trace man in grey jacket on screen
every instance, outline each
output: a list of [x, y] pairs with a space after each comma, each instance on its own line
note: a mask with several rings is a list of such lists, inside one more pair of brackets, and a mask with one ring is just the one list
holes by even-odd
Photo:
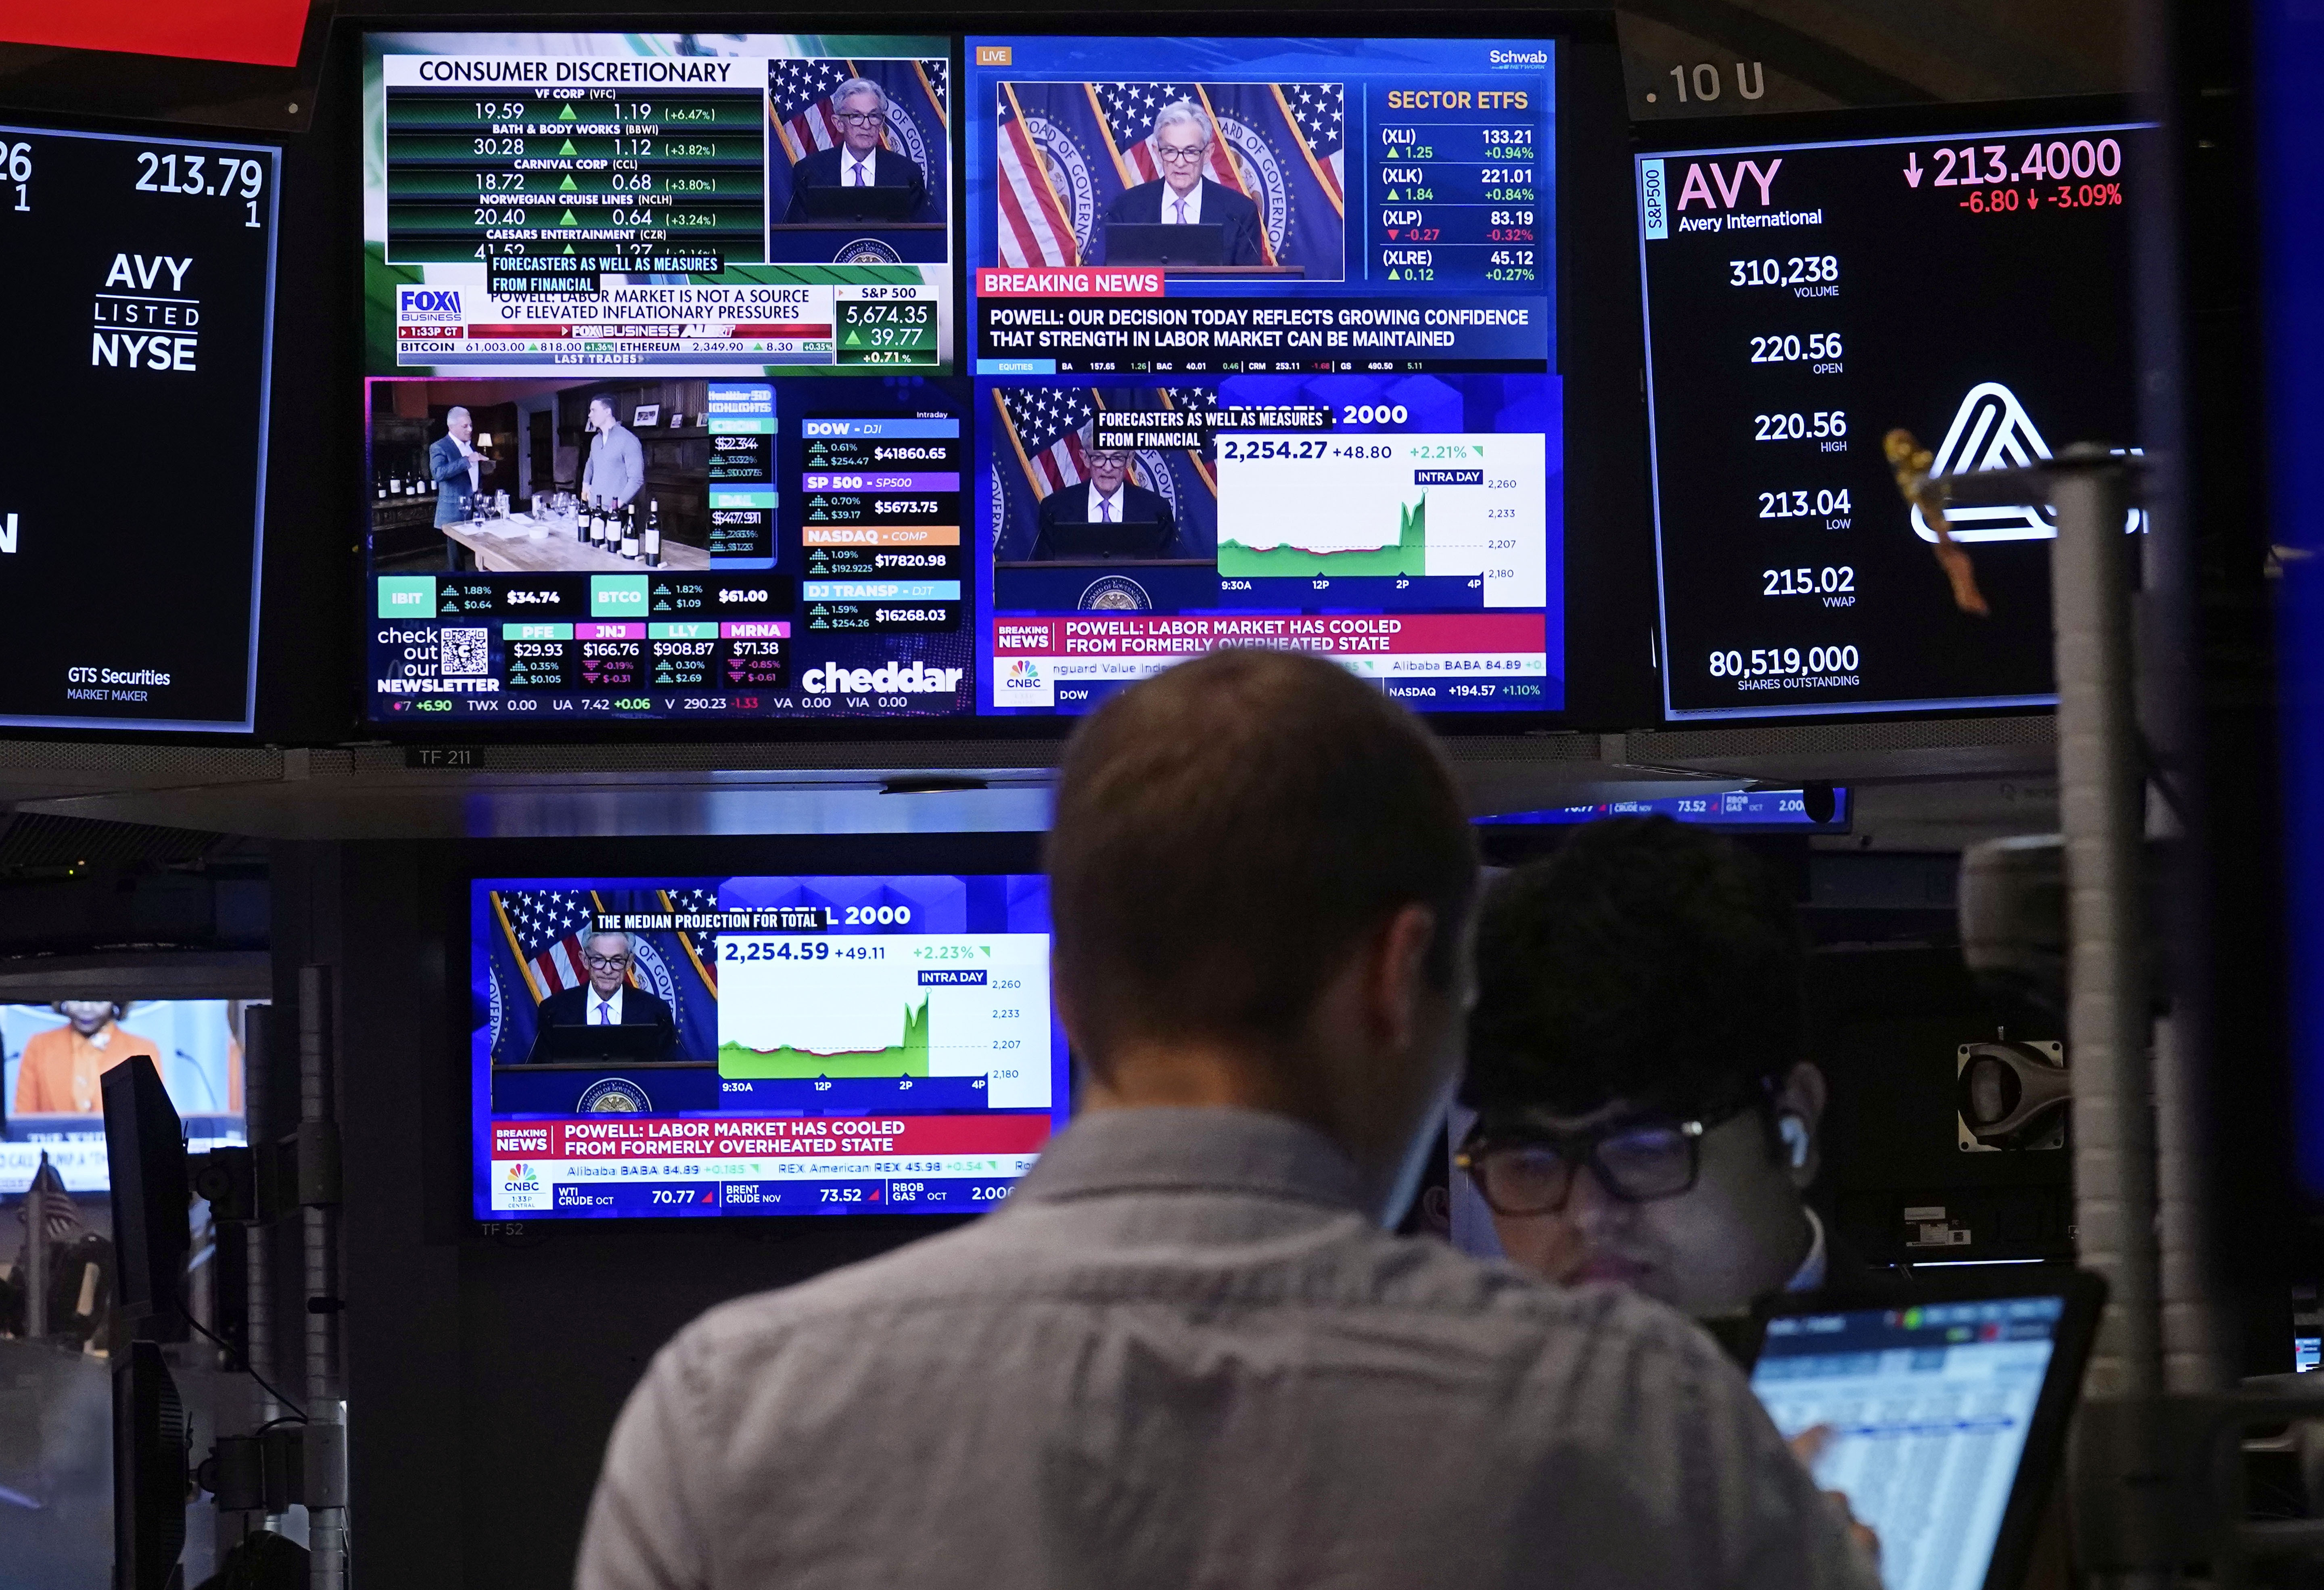
[[627, 505], [644, 486], [644, 474], [641, 444], [635, 432], [617, 421], [612, 399], [601, 394], [590, 399], [588, 428], [598, 434], [590, 448], [582, 483], [585, 499], [603, 502], [615, 509]]
[[1876, 1575], [1727, 1360], [1681, 1316], [1614, 1288], [1551, 1289], [1383, 1227], [1408, 1201], [1460, 1068], [1477, 864], [1456, 790], [1425, 729], [1380, 691], [1328, 661], [1240, 650], [1183, 664], [1121, 693], [1082, 725], [1061, 771], [1050, 848], [1056, 998], [1084, 1075], [1081, 1112], [995, 1214], [881, 1258], [709, 1311], [660, 1352], [613, 1432], [579, 1557], [580, 1590], [1137, 1586], [1619, 1586], [1626, 1590], [1876, 1590]]

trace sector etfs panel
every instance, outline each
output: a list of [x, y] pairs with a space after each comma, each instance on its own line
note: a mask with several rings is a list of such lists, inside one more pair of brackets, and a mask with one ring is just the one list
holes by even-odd
[[0, 125], [0, 289], [12, 310], [7, 361], [24, 394], [0, 491], [0, 725], [32, 727], [246, 731], [253, 726], [275, 254], [278, 153], [270, 147]]

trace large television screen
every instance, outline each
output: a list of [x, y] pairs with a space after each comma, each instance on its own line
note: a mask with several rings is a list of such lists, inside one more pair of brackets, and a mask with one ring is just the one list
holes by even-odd
[[712, 724], [737, 718], [936, 716], [972, 710], [973, 662], [960, 477], [970, 445], [966, 392], [936, 378], [952, 361], [951, 44], [946, 38], [788, 35], [426, 33], [367, 37], [365, 180], [368, 716], [374, 723], [568, 735], [592, 718]]
[[2139, 402], [2130, 289], [2134, 208], [2153, 200], [2159, 134], [2147, 125], [2014, 124], [1968, 134], [1677, 149], [1637, 157], [1665, 715], [1682, 720], [2049, 705], [2054, 700], [2048, 560], [2055, 525], [2042, 508], [1962, 505], [1947, 514], [1989, 614], [1963, 612], [1935, 558], [1937, 532], [1901, 495], [1882, 449], [1888, 430], [1911, 430], [1942, 473], [2027, 465], [2074, 441], [2136, 446]]
[[[14, 456], [0, 500], [0, 727], [246, 732], [253, 728], [271, 365], [279, 153], [270, 146], [0, 125], [0, 285], [11, 308], [8, 365], [29, 399], [14, 421]], [[126, 438], [135, 442], [127, 476], [104, 460]]]
[[1067, 1114], [1068, 1053], [1049, 1000], [1047, 883], [1040, 874], [478, 878], [470, 883], [474, 1213], [481, 1220], [783, 1215], [973, 1214], [1003, 1198]]
[[1562, 399], [1555, 337], [1554, 45], [1539, 40], [1093, 38], [970, 36], [963, 109], [980, 525], [991, 538], [976, 576], [987, 600], [978, 709], [999, 714], [1083, 712], [1127, 682], [1217, 646], [1261, 643], [1330, 655], [1423, 711], [1550, 710], [1563, 702]]
[[22, 1197], [45, 1156], [69, 1192], [102, 1194], [110, 1187], [99, 1083], [102, 1073], [133, 1055], [150, 1055], [186, 1129], [191, 1152], [244, 1142], [243, 1036], [247, 1001], [68, 999], [47, 1004], [0, 1004], [0, 1102], [5, 1104], [5, 1132], [0, 1132], [0, 1199]]

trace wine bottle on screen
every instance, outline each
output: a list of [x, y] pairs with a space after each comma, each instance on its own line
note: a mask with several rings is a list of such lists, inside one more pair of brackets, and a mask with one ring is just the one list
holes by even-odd
[[624, 506], [621, 550], [622, 555], [625, 559], [637, 560], [641, 554], [641, 542], [633, 502]]
[[643, 537], [642, 550], [645, 562], [650, 567], [659, 567], [661, 562], [661, 533], [659, 522], [658, 500], [650, 500], [648, 517]]

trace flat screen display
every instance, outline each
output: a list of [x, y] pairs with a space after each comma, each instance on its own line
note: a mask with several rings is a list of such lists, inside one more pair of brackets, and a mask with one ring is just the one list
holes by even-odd
[[986, 713], [1074, 713], [1171, 662], [1224, 644], [1291, 647], [1327, 654], [1424, 711], [1544, 710], [1563, 707], [1563, 396], [1555, 337], [1554, 45], [1545, 41], [970, 37], [964, 104], [979, 527], [991, 538], [976, 578], [988, 604], [977, 704]]
[[2048, 569], [2054, 524], [2041, 508], [1960, 507], [1948, 514], [1990, 614], [1961, 612], [1933, 555], [1937, 533], [1901, 495], [1881, 447], [1892, 428], [1911, 430], [1941, 473], [2026, 465], [2075, 441], [2135, 446], [2138, 411], [2130, 273], [2133, 208], [2149, 201], [2159, 146], [2149, 125], [2015, 125], [1965, 135], [1688, 149], [1637, 158], [1666, 716], [1685, 719], [2050, 705], [2054, 700]]
[[1880, 1572], [1886, 1590], [1978, 1590], [1984, 1586], [2065, 1310], [2065, 1299], [2052, 1296], [1775, 1317], [1770, 1320], [1751, 1382], [1775, 1427], [1788, 1439], [1821, 1424], [1833, 1434], [1812, 1469], [1820, 1488], [1844, 1493], [1853, 1513], [1880, 1537]]
[[1047, 880], [1038, 874], [481, 878], [470, 883], [474, 1211], [479, 1220], [784, 1215], [974, 1214], [1004, 1197], [1065, 1116], [1069, 1102], [1067, 1046], [1050, 1010]]
[[110, 1187], [98, 1079], [104, 1071], [134, 1055], [152, 1056], [161, 1079], [185, 1126], [190, 1152], [244, 1143], [244, 1002], [217, 1000], [66, 1000], [51, 1003], [0, 1005], [0, 1100], [5, 1101], [5, 1132], [0, 1132], [0, 1199], [22, 1197], [45, 1155], [70, 1193], [105, 1193]]
[[[279, 152], [270, 147], [0, 125], [0, 287], [12, 309], [9, 367], [32, 395], [14, 421], [15, 445], [0, 498], [0, 726], [245, 732], [253, 728], [274, 282]], [[134, 470], [124, 476], [108, 438], [136, 437]]]
[[952, 45], [947, 38], [786, 35], [371, 34], [366, 57], [368, 716], [378, 724], [498, 727], [554, 738], [593, 718], [711, 723], [739, 718], [944, 715], [971, 710], [974, 658], [961, 478], [972, 444], [966, 392], [936, 378], [952, 360]]
[[445, 32], [366, 35], [364, 230], [370, 369], [376, 375], [507, 375], [591, 370], [744, 377], [799, 366], [936, 368], [949, 359], [950, 45], [945, 38], [763, 34]]

